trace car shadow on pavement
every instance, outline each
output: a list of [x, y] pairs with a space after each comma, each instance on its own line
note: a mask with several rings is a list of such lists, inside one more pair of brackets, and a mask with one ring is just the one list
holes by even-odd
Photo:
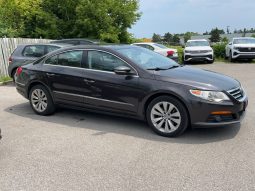
[[221, 127], [223, 128], [192, 129], [188, 129], [182, 136], [175, 138], [167, 138], [159, 136], [152, 132], [145, 122], [133, 119], [119, 117], [101, 114], [94, 113], [85, 111], [81, 111], [63, 108], [59, 109], [54, 115], [48, 116], [40, 116], [35, 114], [31, 108], [28, 102], [17, 105], [14, 105], [10, 107], [5, 109], [5, 111], [10, 113], [24, 118], [28, 118], [35, 121], [45, 121], [50, 123], [63, 125], [72, 128], [84, 128], [96, 131], [99, 131], [91, 135], [96, 136], [103, 136], [110, 133], [113, 134], [120, 134], [154, 141], [174, 143], [185, 144], [204, 144], [232, 139], [236, 136], [240, 129], [240, 124], [229, 128]]

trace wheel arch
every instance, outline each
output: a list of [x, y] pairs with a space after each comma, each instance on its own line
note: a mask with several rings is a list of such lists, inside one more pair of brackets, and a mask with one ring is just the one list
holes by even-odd
[[190, 112], [187, 105], [185, 101], [177, 95], [173, 93], [169, 92], [158, 92], [156, 93], [155, 93], [149, 96], [146, 100], [143, 106], [143, 115], [146, 116], [146, 111], [149, 105], [152, 101], [158, 97], [163, 96], [170, 96], [178, 100], [183, 105], [186, 110], [188, 117], [189, 125], [191, 121], [190, 118], [191, 118], [190, 113]]
[[40, 81], [34, 81], [30, 83], [27, 88], [27, 98], [29, 98], [30, 91], [33, 87], [37, 85], [41, 85], [45, 87], [47, 89], [51, 96], [54, 102], [54, 98], [50, 89], [46, 84]]

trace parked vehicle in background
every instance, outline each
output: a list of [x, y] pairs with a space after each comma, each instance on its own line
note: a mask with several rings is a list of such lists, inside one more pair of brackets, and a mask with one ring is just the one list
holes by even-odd
[[103, 113], [136, 118], [147, 121], [151, 128], [158, 134], [171, 137], [180, 135], [186, 130], [189, 125], [202, 128], [207, 127], [223, 127], [239, 124], [244, 116], [248, 101], [244, 90], [238, 81], [230, 77], [213, 72], [193, 68], [189, 66], [182, 66], [170, 59], [147, 49], [134, 46], [122, 45], [114, 46], [86, 46], [70, 47], [49, 53], [35, 63], [30, 64], [18, 68], [15, 75], [16, 79], [16, 88], [18, 92], [30, 101], [31, 106], [35, 113], [42, 115], [48, 115], [53, 113], [58, 105], [66, 106], [76, 108], [80, 108]]
[[25, 44], [21, 45], [18, 45], [9, 58], [9, 62], [8, 71], [10, 77], [13, 78], [17, 68], [20, 66], [27, 64], [34, 61], [48, 53], [66, 46], [70, 46], [71, 45], [63, 44]]
[[146, 48], [153, 51], [158, 53], [164, 56], [172, 59], [177, 62], [178, 62], [178, 51], [175, 49], [169, 48], [161, 44], [155, 43], [134, 43], [133, 45], [139, 46], [145, 48]]
[[209, 63], [213, 63], [214, 61], [214, 54], [213, 50], [210, 46], [209, 42], [207, 40], [203, 39], [199, 40], [188, 40], [187, 42], [184, 50], [183, 61], [185, 63], [193, 61], [205, 61]]
[[228, 58], [230, 62], [232, 62], [238, 59], [246, 59], [250, 60], [255, 59], [255, 38], [247, 37], [243, 37], [239, 38], [233, 38], [233, 39], [226, 47], [226, 58]]
[[72, 39], [68, 39], [54, 40], [49, 42], [55, 44], [61, 43], [68, 44], [76, 46], [77, 45], [86, 45], [99, 44], [99, 41], [95, 40], [84, 39], [80, 38], [76, 38]]

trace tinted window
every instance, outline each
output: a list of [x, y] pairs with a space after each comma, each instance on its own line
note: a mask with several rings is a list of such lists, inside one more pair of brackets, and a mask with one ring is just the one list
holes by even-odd
[[138, 47], [124, 47], [126, 48], [123, 48], [115, 49], [124, 56], [125, 56], [131, 60], [136, 64], [141, 67], [145, 69], [160, 68], [167, 68], [175, 65], [178, 66], [178, 64], [172, 60], [159, 54], [152, 51], [150, 51], [146, 49]]
[[54, 51], [58, 49], [60, 49], [60, 47], [54, 46], [47, 46], [47, 53]]
[[83, 51], [79, 50], [80, 51], [76, 50], [78, 51], [71, 51], [59, 54], [60, 55], [56, 55], [50, 58], [45, 61], [46, 64], [57, 65], [65, 66], [76, 67], [81, 67], [81, 64], [83, 55]]
[[57, 65], [58, 65], [58, 56], [57, 55], [50, 58], [45, 61], [46, 64]]
[[45, 46], [41, 45], [29, 45], [31, 46], [26, 46], [23, 51], [23, 56], [30, 57], [40, 57], [44, 55], [45, 55]]
[[128, 68], [128, 65], [124, 62], [116, 57], [110, 54], [104, 52], [96, 51], [88, 51], [88, 59], [87, 68], [96, 70], [109, 71], [113, 72], [116, 67], [121, 66], [127, 66]]

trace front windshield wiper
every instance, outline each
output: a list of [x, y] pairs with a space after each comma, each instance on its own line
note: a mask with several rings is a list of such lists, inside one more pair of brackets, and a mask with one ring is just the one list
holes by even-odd
[[163, 68], [157, 67], [153, 68], [149, 68], [146, 70], [153, 70], [158, 71], [163, 70], [167, 70], [175, 68], [180, 67], [180, 65], [174, 65], [172, 66], [171, 66], [167, 68]]

